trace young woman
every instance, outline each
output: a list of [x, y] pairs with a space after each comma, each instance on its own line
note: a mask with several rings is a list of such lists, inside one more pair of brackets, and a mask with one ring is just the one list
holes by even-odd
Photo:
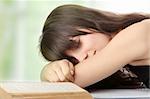
[[[40, 50], [42, 54], [48, 61], [52, 61], [44, 67], [41, 73], [41, 79], [45, 81], [53, 82], [66, 81], [70, 81], [82, 87], [86, 87], [95, 83], [103, 80], [110, 77], [115, 74], [116, 77], [112, 77], [115, 78], [121, 76], [122, 74], [117, 73], [118, 70], [126, 74], [123, 78], [125, 79], [127, 75], [133, 78], [138, 76], [140, 84], [144, 83], [149, 88], [149, 79], [148, 72], [149, 74], [150, 56], [150, 15], [144, 15], [135, 13], [129, 14], [116, 14], [108, 12], [93, 9], [77, 5], [64, 5], [58, 7], [51, 12], [46, 21], [44, 25], [43, 32], [41, 38], [40, 46]], [[119, 80], [115, 80], [117, 81], [113, 82], [117, 87]], [[110, 83], [109, 82], [108, 87]]]

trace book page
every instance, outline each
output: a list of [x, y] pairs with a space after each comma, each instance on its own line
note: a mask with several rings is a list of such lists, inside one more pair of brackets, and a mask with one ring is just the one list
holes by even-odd
[[47, 92], [53, 93], [68, 92], [81, 92], [85, 91], [85, 90], [72, 83], [68, 82], [60, 82], [56, 83], [40, 82], [1, 82], [0, 85], [0, 87], [6, 91], [6, 92], [11, 93], [49, 93]]

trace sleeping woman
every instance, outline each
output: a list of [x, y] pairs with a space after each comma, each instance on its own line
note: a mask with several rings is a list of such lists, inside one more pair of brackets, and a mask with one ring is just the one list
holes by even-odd
[[47, 18], [45, 22], [40, 40], [40, 50], [42, 54], [46, 60], [50, 61], [50, 63], [44, 66], [41, 72], [41, 78], [43, 81], [54, 82], [73, 82], [79, 86], [84, 88], [97, 83], [99, 87], [104, 88], [144, 88], [150, 86], [149, 81], [150, 52], [150, 14], [129, 13], [131, 14], [118, 14], [110, 12], [93, 9], [85, 7], [78, 5], [62, 5], [53, 10]]

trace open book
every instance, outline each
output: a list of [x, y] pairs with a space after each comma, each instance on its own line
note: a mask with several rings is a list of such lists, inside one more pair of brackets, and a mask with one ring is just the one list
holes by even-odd
[[85, 90], [72, 83], [68, 82], [49, 83], [46, 82], [0, 82], [0, 99], [92, 99], [92, 96]]

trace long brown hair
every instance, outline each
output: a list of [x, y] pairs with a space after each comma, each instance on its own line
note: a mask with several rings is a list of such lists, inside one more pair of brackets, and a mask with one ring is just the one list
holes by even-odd
[[82, 31], [77, 30], [77, 28], [92, 29], [93, 29], [101, 33], [103, 33], [107, 35], [110, 35], [115, 32], [115, 33], [125, 28], [134, 23], [139, 22], [145, 19], [149, 19], [150, 17], [145, 15], [135, 13], [127, 14], [117, 14], [109, 12], [103, 11], [98, 10], [85, 7], [77, 5], [63, 5], [54, 9], [47, 18], [45, 22], [40, 40], [40, 50], [42, 54], [45, 58], [46, 60], [53, 61], [61, 59], [66, 58], [75, 64], [78, 62], [75, 58], [67, 56], [66, 56], [64, 52], [68, 49], [75, 48], [77, 44], [76, 43], [75, 41], [69, 40], [69, 37], [73, 37], [79, 35], [84, 35], [88, 33], [86, 33]]

